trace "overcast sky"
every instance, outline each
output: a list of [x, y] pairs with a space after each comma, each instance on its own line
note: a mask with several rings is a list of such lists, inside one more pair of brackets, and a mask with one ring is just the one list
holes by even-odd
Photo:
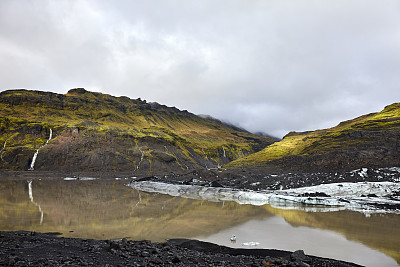
[[386, 105], [400, 101], [400, 1], [394, 0], [173, 0], [80, 1], [68, 0], [47, 1], [36, 0], [0, 0], [0, 90], [23, 88], [65, 93], [71, 88], [80, 87], [117, 96], [123, 95], [185, 109], [196, 114], [207, 114], [243, 127], [250, 131], [262, 131], [280, 138], [289, 131], [315, 130], [334, 126], [340, 122], [367, 113], [379, 111]]

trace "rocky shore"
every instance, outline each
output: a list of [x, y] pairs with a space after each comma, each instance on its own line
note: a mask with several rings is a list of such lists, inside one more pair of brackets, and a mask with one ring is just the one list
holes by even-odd
[[69, 238], [59, 237], [59, 233], [42, 233], [20, 231], [16, 232], [0, 232], [0, 266], [327, 266], [360, 266], [352, 263], [306, 255], [301, 250], [293, 252], [277, 250], [255, 249], [235, 249], [195, 240], [179, 239], [174, 239], [161, 243], [153, 243], [149, 241], [133, 241], [124, 239], [116, 240], [100, 240]]

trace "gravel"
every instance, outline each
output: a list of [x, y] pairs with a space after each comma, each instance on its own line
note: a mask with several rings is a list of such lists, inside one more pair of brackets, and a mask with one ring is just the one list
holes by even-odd
[[328, 266], [360, 266], [351, 263], [306, 255], [300, 250], [294, 252], [262, 249], [235, 249], [195, 240], [181, 239], [174, 239], [161, 243], [153, 243], [149, 241], [135, 241], [123, 239], [115, 240], [97, 240], [59, 237], [60, 233], [41, 233], [22, 231], [15, 232], [0, 232], [0, 266]]

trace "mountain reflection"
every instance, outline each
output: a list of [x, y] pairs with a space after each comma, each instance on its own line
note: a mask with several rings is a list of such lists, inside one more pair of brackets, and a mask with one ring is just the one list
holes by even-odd
[[84, 181], [79, 181], [34, 180], [32, 183], [20, 180], [7, 180], [0, 182], [0, 228], [7, 231], [22, 230], [46, 232], [60, 232], [67, 237], [78, 237], [100, 239], [106, 239], [127, 237], [131, 239], [146, 239], [154, 241], [162, 241], [169, 238], [189, 238], [197, 235], [210, 233], [254, 219], [272, 216], [265, 208], [248, 205], [240, 205], [234, 202], [224, 203], [218, 203], [180, 198], [157, 194], [139, 192], [126, 186], [127, 181], [106, 180]]

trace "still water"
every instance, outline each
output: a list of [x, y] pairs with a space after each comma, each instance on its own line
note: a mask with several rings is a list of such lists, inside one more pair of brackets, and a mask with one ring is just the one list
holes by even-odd
[[[234, 202], [221, 203], [187, 199], [158, 194], [140, 192], [125, 186], [130, 180], [116, 180], [66, 181], [62, 179], [36, 179], [31, 181], [1, 178], [0, 183], [0, 230], [5, 231], [23, 230], [45, 232], [60, 232], [67, 237], [102, 239], [120, 238], [125, 237], [136, 240], [146, 239], [158, 242], [170, 238], [193, 238], [233, 247], [243, 247], [242, 242], [259, 242], [258, 248], [271, 248], [294, 251], [301, 248], [308, 254], [350, 261], [368, 266], [400, 266], [400, 214], [374, 214], [367, 216], [357, 212], [346, 211], [326, 212], [308, 212], [297, 210], [276, 209], [268, 205], [261, 206], [241, 205]], [[234, 233], [237, 237], [236, 243], [231, 243], [230, 238]]]

